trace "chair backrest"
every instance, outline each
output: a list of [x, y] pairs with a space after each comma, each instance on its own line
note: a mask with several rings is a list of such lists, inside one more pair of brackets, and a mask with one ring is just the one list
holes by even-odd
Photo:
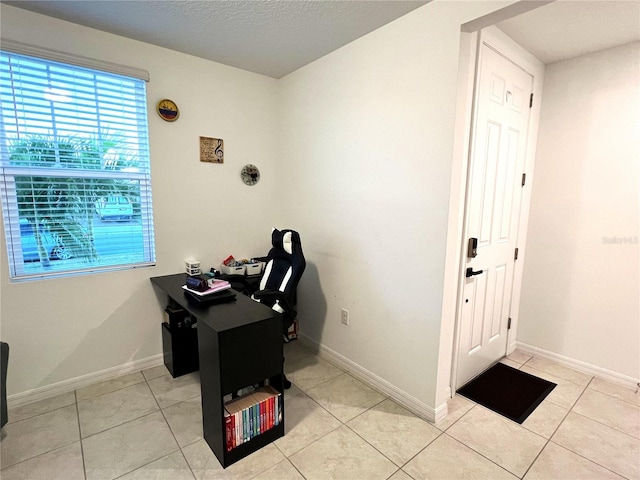
[[[306, 262], [302, 251], [299, 233], [288, 229], [282, 230], [272, 229], [272, 247], [268, 254], [265, 269], [259, 285], [259, 290], [275, 290], [283, 293], [290, 305], [295, 304], [294, 299], [297, 286], [306, 266]], [[278, 301], [271, 305], [274, 310], [285, 313], [286, 306]]]

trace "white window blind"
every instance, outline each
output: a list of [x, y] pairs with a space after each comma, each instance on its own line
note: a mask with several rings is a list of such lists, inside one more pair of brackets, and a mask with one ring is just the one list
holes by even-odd
[[0, 50], [0, 189], [11, 280], [23, 280], [151, 265], [155, 262], [151, 195], [145, 81], [140, 79]]

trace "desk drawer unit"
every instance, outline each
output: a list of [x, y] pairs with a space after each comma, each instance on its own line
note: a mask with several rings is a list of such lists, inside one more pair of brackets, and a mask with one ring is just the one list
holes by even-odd
[[189, 327], [177, 328], [172, 329], [168, 323], [162, 323], [162, 334], [164, 361], [165, 365], [171, 374], [173, 378], [197, 371], [199, 367], [198, 342], [197, 329]]

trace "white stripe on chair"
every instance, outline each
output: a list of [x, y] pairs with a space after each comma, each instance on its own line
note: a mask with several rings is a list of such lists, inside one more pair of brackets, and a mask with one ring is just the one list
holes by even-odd
[[259, 289], [263, 291], [266, 287], [267, 280], [271, 272], [273, 265], [273, 260], [270, 260], [267, 264], [265, 268], [265, 271], [261, 279]]
[[279, 291], [284, 292], [285, 289], [292, 275], [292, 267], [289, 267], [287, 271], [279, 288]]
[[291, 236], [292, 238], [292, 233], [290, 232], [286, 232], [283, 237], [283, 248], [288, 254], [292, 254], [292, 241]]

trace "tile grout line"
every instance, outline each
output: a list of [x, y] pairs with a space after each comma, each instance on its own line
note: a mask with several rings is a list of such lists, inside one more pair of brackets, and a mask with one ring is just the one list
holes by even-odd
[[[334, 418], [340, 422], [340, 426], [323, 435], [307, 445], [301, 449], [291, 454], [293, 455], [299, 452], [303, 449], [308, 447], [330, 434], [334, 432], [340, 428], [344, 426], [357, 436], [362, 439], [365, 443], [371, 447], [394, 465], [398, 466], [383, 453], [378, 450], [375, 446], [371, 444], [365, 439], [352, 429], [347, 423], [360, 416], [388, 399], [385, 395], [384, 398], [375, 404], [365, 410], [354, 417], [344, 422], [338, 418], [325, 408], [306, 392], [301, 388], [296, 385], [300, 392], [308, 398], [315, 403], [326, 412]], [[296, 468], [294, 463], [290, 460], [289, 456], [284, 456], [299, 472], [305, 479], [306, 477]], [[339, 376], [333, 378], [337, 378], [342, 375], [337, 375]], [[348, 371], [343, 373], [348, 374]], [[359, 381], [358, 378], [354, 380]], [[317, 388], [315, 386], [311, 388]], [[401, 467], [398, 467], [399, 470]]]
[[[542, 373], [556, 377], [564, 381], [569, 382], [575, 385], [587, 387], [591, 382], [594, 376], [587, 373], [578, 371], [579, 370], [574, 370], [569, 367], [565, 367], [565, 366], [549, 360], [550, 362], [555, 363], [559, 366], [568, 369], [566, 370], [571, 370], [583, 375], [590, 377], [586, 383], [579, 383], [571, 379], [566, 378], [556, 373], [551, 372], [538, 368], [529, 365], [528, 368], [530, 368], [542, 372]], [[542, 358], [533, 356], [527, 363], [534, 358]]]
[[[444, 431], [441, 433], [472, 451], [496, 466], [517, 478], [522, 478], [512, 472], [505, 467], [499, 464], [482, 453], [473, 448], [460, 440], [447, 433], [447, 430], [452, 427], [476, 407], [487, 408], [474, 402], [473, 406]], [[495, 412], [492, 413], [495, 413], [500, 416], [500, 415]]]
[[[298, 387], [303, 395], [315, 403], [322, 409], [327, 413], [337, 420], [341, 425], [327, 432], [319, 437], [315, 439], [310, 443], [293, 452], [289, 455], [286, 455], [281, 449], [276, 446], [287, 459], [305, 449], [311, 445], [337, 430], [344, 425], [342, 421], [336, 417], [330, 412], [308, 395], [304, 391]], [[286, 415], [286, 409], [284, 414]], [[283, 436], [279, 438], [284, 438]], [[286, 416], [285, 420], [286, 423]]]
[[[518, 478], [524, 478], [531, 467], [535, 462], [550, 440], [546, 438], [538, 433], [531, 430], [521, 424], [517, 424], [521, 427], [528, 432], [533, 434], [545, 440], [545, 444], [526, 470], [524, 474], [520, 477], [506, 468], [500, 465], [493, 460], [487, 457], [470, 446], [459, 440], [449, 434], [446, 435], [452, 439], [463, 445], [484, 458], [499, 467]], [[477, 407], [483, 408], [490, 412], [491, 412], [499, 416], [497, 417], [507, 418], [500, 415], [500, 414], [478, 404], [472, 401], [474, 405], [458, 419], [443, 432], [444, 433], [456, 424], [472, 410]], [[564, 420], [570, 411], [570, 408], [565, 415]], [[512, 422], [514, 422], [509, 419], [505, 419]], [[558, 426], [556, 429], [560, 427]]]
[[[546, 438], [538, 433], [540, 437], [545, 439], [545, 443], [536, 456], [525, 471], [521, 478], [525, 477], [536, 462], [549, 443], [550, 443], [552, 438], [565, 420], [572, 411], [574, 407], [582, 396], [593, 379], [592, 376], [582, 390], [579, 396], [572, 404], [554, 430], [549, 436], [549, 438]], [[570, 383], [580, 386], [583, 385], [576, 384], [571, 381], [561, 377], [557, 377]], [[541, 372], [546, 373], [553, 376], [557, 376], [541, 370]], [[527, 430], [537, 434], [528, 428], [523, 426]], [[534, 370], [538, 370], [532, 367], [528, 367]], [[529, 360], [536, 357], [532, 356]], [[551, 401], [553, 405], [557, 405]], [[563, 407], [558, 405], [556, 406]]]
[[[527, 474], [549, 443], [552, 443], [578, 456], [583, 459], [619, 476], [623, 478], [628, 478], [623, 475], [577, 452], [568, 447], [555, 442], [552, 440], [554, 436], [560, 428], [568, 416], [572, 413], [610, 428], [621, 433], [619, 430], [615, 429], [574, 411], [573, 410], [595, 377], [592, 377], [586, 386], [556, 428], [547, 441], [542, 449], [531, 464], [525, 473], [522, 478]], [[636, 437], [631, 436], [632, 438]]]
[[[434, 428], [436, 428], [439, 432], [439, 433], [434, 439], [421, 449], [401, 466], [400, 468], [402, 469], [415, 458], [425, 450], [430, 445], [443, 435], [445, 431], [438, 429], [437, 429], [434, 424]], [[462, 415], [451, 425], [448, 428], [452, 426], [463, 417], [471, 410], [475, 407], [475, 403], [469, 410]]]
[[83, 440], [82, 437], [80, 423], [79, 409], [78, 405], [77, 390], [73, 391], [75, 401], [76, 411], [78, 422], [78, 429], [79, 439], [81, 458], [83, 470], [84, 479], [87, 480], [87, 472], [85, 460]]
[[[439, 432], [437, 436], [430, 442], [426, 446], [421, 449], [406, 462], [401, 466], [401, 470], [416, 457], [432, 444], [445, 433], [450, 428], [454, 425], [470, 412], [470, 411], [478, 405], [476, 403], [464, 397], [467, 400], [472, 403], [471, 407], [445, 429], [443, 430], [437, 427], [435, 423], [427, 422], [427, 423], [435, 428]], [[475, 452], [476, 451], [467, 446], [463, 444], [465, 447], [469, 448]], [[448, 437], [454, 439], [449, 434]], [[457, 440], [459, 443], [463, 443]]]
[[[574, 414], [579, 415], [592, 421], [599, 424], [630, 437], [640, 442], [640, 438], [628, 433], [618, 429], [618, 428], [606, 424], [581, 413], [577, 412], [573, 412]], [[571, 412], [587, 390], [589, 386], [593, 381], [595, 377], [592, 377], [587, 385], [571, 408]], [[602, 392], [598, 392], [597, 390], [591, 389], [592, 390], [607, 396], [609, 398], [622, 401], [630, 405], [636, 406], [612, 396], [607, 395]]]
[[[165, 422], [175, 441], [179, 451], [194, 479], [197, 478], [193, 470], [191, 465], [188, 461], [178, 440], [170, 425], [163, 409], [161, 408], [159, 403], [145, 376], [145, 380], [149, 389], [150, 390], [163, 417]], [[197, 440], [188, 445], [184, 445], [187, 446], [195, 443], [200, 440]], [[204, 430], [202, 440], [204, 441]], [[170, 455], [176, 452], [173, 452], [168, 455]], [[197, 395], [193, 397], [190, 398], [195, 398]], [[164, 458], [163, 456], [159, 458]], [[180, 403], [182, 402], [177, 402]], [[176, 405], [178, 404], [173, 404]]]
[[545, 443], [524, 473], [521, 478], [525, 477], [536, 462], [549, 443], [550, 443], [552, 438], [561, 426], [571, 412], [572, 412], [573, 408], [582, 395], [586, 389], [585, 387], [571, 407], [567, 411], [552, 433], [550, 434], [548, 439], [546, 439]]
[[434, 439], [421, 449], [401, 466], [400, 468], [405, 474], [404, 467], [406, 466], [414, 459], [423, 452], [438, 439], [444, 435], [468, 449], [499, 468], [516, 477], [518, 477], [510, 471], [471, 447], [467, 445], [463, 442], [450, 435], [446, 431], [468, 414], [473, 409], [479, 405], [473, 401], [473, 406], [465, 412], [453, 423], [445, 430], [439, 430], [439, 434]]
[[127, 420], [117, 425], [114, 425], [106, 429], [99, 432], [94, 433], [83, 438], [81, 440], [85, 440], [101, 434], [119, 427], [141, 419], [157, 413], [157, 411], [153, 411], [148, 413], [147, 413], [135, 418]]
[[[368, 412], [370, 410], [378, 406], [387, 400], [389, 400], [394, 401], [389, 397], [385, 397], [380, 401], [376, 403], [370, 407], [366, 408], [366, 409], [355, 416], [351, 418], [345, 422], [342, 422], [346, 425], [348, 424], [347, 423], [352, 421]], [[396, 403], [398, 402], [393, 402]]]
[[573, 413], [595, 423], [608, 428], [614, 431], [632, 439], [639, 443], [640, 443], [640, 438], [634, 436], [628, 433], [606, 424], [594, 419], [589, 417], [589, 416], [582, 414], [578, 412], [571, 412]]
[[304, 475], [292, 461], [286, 456], [285, 457], [285, 461], [289, 462], [290, 465], [299, 473], [301, 477], [305, 480], [308, 478], [304, 476]]
[[626, 476], [611, 469], [611, 468], [604, 466], [597, 462], [573, 450], [566, 446], [560, 444], [550, 439], [548, 443], [550, 443], [566, 450], [571, 453], [572, 453], [588, 462], [598, 466], [605, 470], [606, 470], [624, 479], [633, 480]]
[[[132, 372], [124, 375], [124, 376], [131, 375], [135, 373], [140, 373], [143, 378], [142, 380], [137, 382], [114, 389], [82, 400], [78, 400], [77, 395], [78, 390], [74, 390], [76, 397], [76, 402], [79, 403], [89, 401], [115, 392], [120, 391], [133, 386], [141, 384], [146, 382], [146, 379], [142, 373], [142, 370], [137, 372]], [[112, 379], [94, 383], [81, 388], [80, 390], [83, 390], [93, 386], [114, 381], [115, 380], [123, 377], [114, 377]]]
[[[312, 390], [321, 386], [329, 382], [348, 374], [348, 372], [343, 372], [331, 378], [325, 380], [318, 384], [314, 385], [307, 390]], [[311, 398], [309, 394], [305, 391], [304, 393]], [[299, 386], [298, 388], [302, 391], [302, 390]]]
[[[636, 408], [640, 409], [640, 405], [636, 405], [635, 403], [629, 402], [625, 399], [619, 398], [614, 395], [609, 394], [605, 392], [603, 392], [594, 388], [589, 388], [589, 386], [588, 385], [586, 389], [590, 389], [591, 391], [596, 392], [602, 395], [604, 395], [611, 399], [619, 401]], [[633, 391], [632, 389], [628, 389], [628, 390]], [[592, 383], [590, 381], [589, 385]], [[621, 387], [624, 388], [626, 387]]]
[[[299, 389], [300, 393], [304, 395], [332, 417], [339, 421], [339, 426], [335, 428], [288, 456], [283, 454], [285, 460], [295, 469], [302, 478], [306, 478], [291, 460], [291, 456], [295, 455], [343, 426], [345, 426], [359, 438], [381, 455], [388, 460], [397, 468], [390, 478], [397, 474], [401, 470], [409, 476], [403, 469], [413, 460], [444, 434], [449, 438], [459, 443], [488, 461], [498, 467], [512, 475], [517, 476], [504, 467], [498, 464], [454, 437], [447, 433], [449, 429], [458, 423], [461, 419], [466, 417], [478, 404], [474, 404], [450, 425], [446, 429], [442, 430], [430, 422], [425, 422], [437, 430], [435, 438], [422, 448], [408, 460], [399, 466], [353, 429], [348, 423], [352, 421], [378, 406], [386, 400], [390, 400], [395, 403], [395, 401], [386, 395], [374, 389], [372, 389], [383, 396], [382, 400], [367, 408], [349, 420], [343, 421], [337, 417], [330, 411], [309, 395], [306, 391]], [[621, 401], [627, 405], [636, 406], [632, 403], [592, 388], [592, 384], [597, 377], [591, 376], [586, 385], [578, 384], [570, 380], [560, 377], [556, 377], [565, 382], [581, 387], [581, 390], [577, 398], [568, 408], [566, 412], [551, 434], [547, 438], [521, 425], [524, 429], [545, 439], [545, 442], [541, 449], [520, 478], [524, 478], [528, 474], [539, 459], [543, 451], [552, 443], [556, 446], [576, 455], [590, 463], [622, 477], [627, 479], [627, 477], [603, 465], [574, 451], [570, 448], [560, 444], [552, 440], [555, 435], [558, 431], [565, 423], [570, 414], [574, 414], [603, 426], [632, 439], [638, 441], [639, 439], [633, 435], [574, 411], [580, 401], [586, 394], [587, 390], [601, 394], [607, 397], [607, 402], [616, 400]], [[187, 460], [181, 447], [168, 421], [164, 411], [160, 406], [158, 399], [151, 389], [148, 379], [142, 374], [143, 380], [151, 392], [155, 402], [161, 414], [173, 437], [178, 449], [149, 462], [119, 476], [116, 478], [121, 478], [150, 464], [158, 460], [173, 454], [179, 450], [183, 459], [186, 463], [194, 479], [198, 478], [195, 474], [190, 464]], [[85, 463], [85, 455], [83, 444], [82, 432], [79, 411], [79, 403], [77, 390], [73, 390], [74, 403], [67, 405], [20, 420], [16, 423], [43, 415], [74, 405], [76, 409], [76, 416], [83, 470], [85, 480], [87, 479], [87, 467]], [[140, 416], [91, 435], [87, 436], [88, 438], [145, 417], [155, 413], [155, 411]], [[354, 377], [347, 371], [342, 371], [342, 373], [311, 388], [312, 389], [338, 378], [344, 374], [348, 374], [357, 381], [362, 383], [367, 387], [371, 388], [368, 384]], [[142, 381], [96, 396], [82, 401], [87, 401], [137, 385], [142, 384]], [[75, 442], [70, 443], [39, 454], [35, 456], [17, 463], [15, 465], [28, 461], [61, 448], [65, 448]], [[196, 395], [188, 399], [182, 400], [168, 406], [167, 408], [195, 398], [198, 396]], [[542, 370], [538, 370], [542, 373], [554, 376], [554, 374]], [[520, 366], [521, 367], [528, 363], [533, 358], [533, 356]], [[554, 405], [563, 408], [568, 407], [549, 402]], [[192, 445], [201, 440], [197, 440], [185, 446]], [[277, 445], [275, 445], [278, 450], [283, 453]], [[539, 371], [532, 367], [528, 367], [534, 370]], [[255, 475], [261, 475], [264, 471]], [[5, 468], [10, 468], [14, 465], [12, 465]]]
[[[13, 422], [13, 425], [17, 424], [23, 421], [29, 420], [43, 415], [74, 406], [75, 406], [76, 416], [78, 423], [78, 439], [64, 444], [43, 452], [37, 454], [31, 457], [23, 459], [17, 462], [10, 465], [1, 467], [0, 472], [34, 459], [50, 453], [57, 450], [67, 447], [79, 441], [81, 448], [82, 453], [82, 440], [80, 428], [78, 407], [76, 403], [74, 403], [46, 412], [23, 419], [19, 421]], [[84, 469], [84, 455], [83, 457], [83, 471]], [[85, 474], [85, 480], [86, 480], [86, 472]], [[0, 478], [2, 477], [0, 474]]]
[[399, 467], [405, 473], [403, 469], [406, 466], [414, 459], [424, 451], [446, 432], [444, 432], [440, 431], [438, 435], [435, 438], [422, 448]]
[[[368, 440], [363, 437], [350, 426], [345, 423], [343, 425], [377, 452], [399, 469], [401, 469], [402, 465], [398, 465], [383, 452], [379, 450], [376, 446], [372, 445]], [[435, 439], [428, 443], [432, 443]], [[438, 436], [436, 438], [440, 436], [438, 434]]]
[[489, 458], [482, 453], [477, 451], [460, 440], [450, 435], [445, 432], [442, 433], [445, 434], [451, 439], [459, 443], [488, 461], [506, 472], [511, 475], [517, 478], [523, 478], [518, 476], [518, 475], [512, 472], [505, 467], [497, 463], [493, 460]]
[[[304, 390], [299, 389], [301, 393], [311, 400], [326, 412], [334, 418], [335, 418], [340, 422], [340, 426], [346, 426], [350, 431], [354, 433], [360, 438], [367, 444], [382, 455], [383, 457], [388, 459], [391, 463], [395, 465], [395, 462], [394, 462], [381, 452], [374, 446], [352, 429], [347, 423], [352, 420], [360, 416], [386, 400], [388, 397], [383, 394], [384, 398], [379, 402], [372, 406], [368, 408], [354, 417], [344, 422], [338, 418], [323, 406], [320, 404]], [[570, 412], [577, 413], [573, 411], [575, 406], [586, 390], [587, 390], [594, 378], [595, 377], [591, 377], [586, 385], [579, 384], [575, 383], [571, 380], [561, 377], [557, 377], [562, 380], [578, 386], [583, 387], [577, 400], [568, 408], [566, 413], [553, 432], [549, 438], [545, 438], [546, 442], [536, 457], [531, 463], [528, 468], [525, 472], [523, 476], [527, 474], [542, 452], [551, 441], [551, 438], [557, 431], [566, 419]], [[400, 470], [410, 462], [416, 456], [423, 451], [445, 432], [446, 434], [446, 430], [454, 425], [462, 418], [468, 414], [475, 406], [475, 405], [468, 410], [459, 418], [444, 430], [438, 429], [438, 435], [415, 455], [411, 459], [400, 466], [398, 470]], [[466, 447], [477, 453], [502, 469], [512, 474], [509, 470], [507, 470], [503, 467], [497, 464], [490, 459], [472, 449], [463, 443], [456, 439], [452, 439], [459, 442]], [[315, 385], [310, 389], [316, 388], [328, 382], [345, 374], [349, 374], [349, 372], [343, 372], [333, 378], [324, 381], [317, 385]], [[304, 449], [333, 432], [341, 427], [337, 427], [324, 435], [316, 439], [312, 442], [304, 447], [302, 448]], [[298, 473], [304, 477], [291, 460], [290, 456], [285, 455], [285, 459], [295, 468]], [[520, 367], [521, 367], [528, 363], [534, 357], [530, 357], [527, 361], [521, 364]], [[580, 456], [593, 463], [602, 467], [602, 466], [597, 463], [578, 454]], [[616, 397], [607, 394], [603, 392], [598, 392], [606, 395], [610, 398], [617, 399]], [[547, 372], [543, 370], [540, 370], [541, 373], [545, 373], [549, 375], [554, 375], [551, 373]], [[291, 454], [294, 455], [301, 451], [301, 449]], [[535, 434], [536, 432], [526, 429]], [[563, 407], [560, 405], [553, 404], [560, 407]], [[449, 435], [447, 434], [448, 437], [453, 438]], [[596, 391], [598, 390], [592, 389], [590, 389]], [[625, 402], [629, 404], [631, 402]], [[554, 445], [557, 445], [554, 441]], [[607, 469], [608, 471], [612, 470]], [[433, 425], [436, 429], [435, 425]], [[541, 435], [537, 435], [543, 437]], [[278, 448], [282, 452], [282, 451]]]
[[[39, 413], [34, 414], [30, 416], [14, 421], [10, 421], [4, 426], [14, 425], [24, 421], [39, 417], [62, 409], [67, 408], [73, 405], [77, 405], [77, 401], [74, 401], [74, 403], [69, 403], [68, 405], [64, 405], [57, 408]], [[21, 408], [31, 404], [26, 404], [18, 408]], [[37, 404], [39, 402], [32, 402]], [[75, 397], [75, 390], [74, 393], [74, 399]], [[66, 393], [71, 393], [70, 391]], [[47, 400], [46, 398], [42, 400]], [[55, 397], [50, 397], [53, 398]]]
[[[389, 398], [385, 396], [383, 399], [365, 410], [354, 417], [344, 422], [336, 417], [334, 416], [337, 420], [341, 422], [341, 427], [337, 428], [345, 427], [381, 455], [395, 466], [399, 468], [390, 476], [392, 476], [402, 467], [399, 466], [389, 458], [382, 452], [368, 441], [352, 428], [347, 423], [359, 417], [382, 403]], [[332, 413], [326, 409], [321, 405], [319, 406], [330, 414]], [[354, 379], [356, 377], [350, 376]], [[357, 378], [355, 380], [360, 382]], [[346, 371], [345, 374], [349, 374]], [[367, 385], [362, 382], [364, 385]], [[338, 429], [332, 430], [334, 431]]]
[[[160, 406], [156, 397], [148, 383], [148, 381], [143, 374], [144, 379], [144, 383], [146, 383], [155, 401], [159, 411], [163, 417], [164, 420], [178, 448], [175, 450], [169, 453], [137, 467], [134, 469], [124, 473], [112, 480], [116, 480], [130, 474], [131, 473], [140, 470], [154, 462], [169, 456], [177, 452], [180, 452], [188, 467], [192, 475], [196, 478], [196, 477], [191, 468], [191, 466], [182, 452], [182, 448], [177, 440], [173, 431], [164, 413], [164, 412]], [[137, 418], [140, 418], [157, 412], [155, 411]], [[129, 423], [125, 422], [123, 423]], [[160, 377], [155, 377], [158, 378]], [[177, 402], [180, 403], [182, 402]], [[111, 427], [114, 428], [116, 427]], [[195, 443], [197, 442], [192, 442]]]

